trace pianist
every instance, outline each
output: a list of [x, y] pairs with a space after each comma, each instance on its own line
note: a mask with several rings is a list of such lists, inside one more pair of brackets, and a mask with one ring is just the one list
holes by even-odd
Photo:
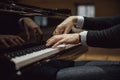
[[[48, 40], [46, 44], [48, 46], [54, 44], [53, 47], [54, 48], [61, 44], [76, 44], [80, 42], [84, 45], [86, 45], [96, 47], [103, 47], [116, 48], [120, 48], [120, 26], [120, 17], [115, 17], [97, 18], [92, 18], [77, 16], [73, 16], [69, 17], [59, 25], [57, 27], [55, 30], [54, 34], [58, 34]], [[70, 80], [120, 80], [120, 62], [110, 61], [73, 61], [59, 60], [55, 60], [44, 64], [41, 66], [40, 66], [34, 70], [32, 70], [30, 74], [28, 73], [29, 77], [28, 75], [29, 80], [31, 80], [33, 77], [33, 80]], [[67, 35], [72, 28], [76, 23], [78, 25], [75, 27], [79, 28], [81, 27], [86, 30], [80, 33], [68, 34]], [[61, 34], [64, 33], [66, 34]], [[61, 35], [58, 35], [59, 34]]]
[[[55, 34], [60, 34], [62, 35], [56, 35], [51, 38], [48, 40], [46, 45], [48, 46], [52, 44], [54, 44], [53, 48], [54, 48], [60, 44], [70, 44], [68, 43], [74, 44], [75, 42], [75, 44], [80, 42], [83, 44], [81, 45], [86, 45], [94, 47], [98, 47], [115, 48], [120, 48], [120, 35], [119, 37], [120, 31], [120, 17], [110, 17], [102, 18], [104, 17], [98, 18], [92, 18], [77, 16], [72, 16], [70, 17], [69, 17], [59, 25], [57, 27], [54, 33]], [[80, 28], [84, 29], [84, 31], [79, 33], [71, 34], [66, 34], [70, 32], [72, 28], [75, 24], [77, 24], [76, 28]], [[65, 34], [62, 34], [63, 32]]]

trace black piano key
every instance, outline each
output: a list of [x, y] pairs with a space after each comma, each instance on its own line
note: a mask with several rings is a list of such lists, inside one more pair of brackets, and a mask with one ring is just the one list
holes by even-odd
[[10, 58], [13, 58], [21, 56], [32, 53], [38, 51], [43, 50], [47, 48], [50, 48], [44, 45], [39, 45], [41, 46], [37, 46], [29, 48], [24, 49], [24, 48], [21, 50], [10, 52], [9, 52], [5, 55]]
[[15, 58], [16, 56], [16, 52], [12, 52], [8, 54], [11, 58]]
[[20, 51], [16, 53], [16, 56], [22, 56], [24, 54]]

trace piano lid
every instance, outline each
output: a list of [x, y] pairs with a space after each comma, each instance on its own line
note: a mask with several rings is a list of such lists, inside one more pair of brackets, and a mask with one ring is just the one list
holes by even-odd
[[[43, 38], [43, 42], [45, 41], [52, 35], [53, 31], [54, 30], [56, 25], [63, 21], [63, 19], [64, 19], [69, 16], [71, 15], [71, 10], [69, 9], [50, 9], [38, 7], [32, 6], [22, 4], [18, 4], [11, 2], [13, 3], [4, 3], [0, 2], [0, 12], [15, 13], [25, 16], [36, 16], [36, 14], [38, 18], [36, 19], [40, 18], [38, 19], [41, 20], [43, 19], [43, 16], [46, 21], [43, 21], [47, 23], [47, 24], [43, 26], [44, 25], [40, 25], [40, 26], [42, 29], [44, 33], [43, 36], [44, 36]], [[5, 52], [9, 50], [8, 49], [6, 50], [7, 49], [4, 50], [4, 47], [2, 46], [0, 46], [0, 53], [4, 51], [5, 51]], [[33, 46], [35, 44], [32, 42], [30, 40], [30, 42], [30, 44], [29, 41], [28, 42], [28, 43], [26, 43], [25, 42], [25, 47], [26, 45], [27, 44], [27, 46], [27, 48], [29, 44], [31, 45]], [[27, 37], [23, 34], [19, 36], [22, 36], [22, 38]], [[12, 50], [11, 47], [10, 50]], [[41, 22], [40, 20], [39, 22]], [[33, 43], [32, 45], [31, 43]], [[38, 16], [39, 15], [41, 16]], [[48, 34], [50, 35], [47, 35]]]
[[22, 15], [31, 16], [39, 15], [43, 16], [41, 15], [46, 16], [58, 16], [67, 17], [71, 15], [71, 10], [69, 9], [52, 9], [37, 7], [23, 4], [9, 3], [0, 2], [0, 12], [5, 12], [18, 13]]

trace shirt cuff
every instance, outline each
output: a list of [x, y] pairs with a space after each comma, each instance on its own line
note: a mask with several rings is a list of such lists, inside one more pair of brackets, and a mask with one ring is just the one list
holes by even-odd
[[78, 19], [76, 24], [76, 28], [81, 28], [82, 30], [84, 22], [84, 17], [82, 16], [77, 16]]
[[81, 44], [85, 46], [87, 46], [87, 42], [86, 44], [87, 39], [87, 35], [88, 31], [84, 31], [79, 33], [81, 37]]

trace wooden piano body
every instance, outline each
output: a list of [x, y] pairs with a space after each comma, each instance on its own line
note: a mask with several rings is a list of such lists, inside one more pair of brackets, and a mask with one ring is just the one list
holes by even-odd
[[[37, 67], [37, 65], [42, 65], [42, 63], [43, 63], [50, 60], [57, 59], [77, 60], [105, 60], [120, 61], [120, 53], [119, 55], [120, 49], [110, 49], [98, 48], [88, 47], [88, 48], [84, 46], [80, 45], [73, 46], [65, 48], [66, 47], [58, 48], [61, 50], [55, 50], [57, 53], [58, 54], [48, 55], [46, 57], [42, 58], [40, 56], [36, 58], [34, 58], [34, 61], [32, 61], [29, 63], [28, 64], [26, 60], [27, 65], [23, 64], [24, 63], [19, 63], [20, 64], [16, 65], [15, 62], [18, 63], [19, 61], [17, 62], [15, 58], [13, 59], [10, 58], [10, 56], [15, 56], [13, 57], [17, 56], [12, 54], [13, 53], [20, 53], [15, 51], [21, 50], [26, 51], [30, 52], [29, 51], [25, 49], [29, 47], [33, 47], [32, 49], [36, 49], [32, 46], [36, 46], [38, 47], [42, 44], [36, 43], [33, 45], [34, 44], [29, 44], [30, 43], [37, 42], [33, 40], [35, 39], [31, 40], [27, 43], [28, 45], [23, 46], [21, 47], [23, 48], [19, 47], [8, 49], [4, 49], [0, 47], [0, 80], [21, 80], [21, 77], [29, 70], [33, 69]], [[0, 3], [0, 12], [15, 13], [16, 14], [27, 16], [27, 17], [36, 16], [36, 19], [33, 20], [38, 20], [43, 19], [41, 20], [45, 19], [47, 24], [40, 25], [42, 29], [43, 33], [44, 31], [43, 38], [44, 36], [43, 41], [44, 43], [51, 35], [56, 26], [57, 25], [67, 17], [71, 15], [70, 10], [62, 9], [47, 9], [34, 7], [23, 5], [10, 4], [6, 4]], [[25, 36], [23, 32], [22, 34], [20, 34], [21, 37], [26, 38], [26, 34]], [[33, 59], [32, 57], [31, 60]], [[40, 53], [39, 51], [38, 53]], [[20, 65], [22, 64], [22, 66]], [[82, 54], [83, 53], [85, 54]]]
[[[68, 45], [63, 47], [59, 47], [55, 49], [49, 48], [51, 47], [47, 48], [45, 45], [45, 41], [52, 36], [52, 34], [56, 26], [67, 17], [71, 15], [71, 14], [70, 10], [64, 9], [48, 9], [33, 7], [25, 5], [17, 4], [11, 3], [13, 4], [4, 3], [0, 3], [0, 12], [9, 13], [18, 14], [24, 16], [30, 17], [34, 17], [34, 20], [38, 20], [37, 21], [43, 32], [43, 39], [41, 43], [34, 41], [34, 39], [30, 40], [22, 46], [20, 47], [16, 47], [8, 48], [0, 47], [0, 80], [19, 80], [25, 73], [27, 71], [31, 69], [33, 69], [38, 65], [42, 65], [42, 63], [46, 62], [46, 61], [59, 58], [61, 56], [69, 55], [72, 54], [72, 55], [66, 58], [68, 59], [72, 57], [74, 60], [79, 55], [81, 55], [77, 53], [81, 53], [82, 53], [87, 50], [87, 48], [82, 46], [80, 45], [82, 44], [74, 45]], [[23, 31], [18, 35], [21, 36], [24, 40], [26, 37], [27, 36], [23, 33], [25, 32]], [[41, 21], [45, 20], [42, 23]], [[39, 23], [40, 21], [41, 23]], [[66, 54], [64, 55], [62, 54]], [[32, 33], [31, 34], [32, 36]], [[82, 50], [79, 50], [80, 49]], [[76, 51], [77, 49], [77, 52]]]

